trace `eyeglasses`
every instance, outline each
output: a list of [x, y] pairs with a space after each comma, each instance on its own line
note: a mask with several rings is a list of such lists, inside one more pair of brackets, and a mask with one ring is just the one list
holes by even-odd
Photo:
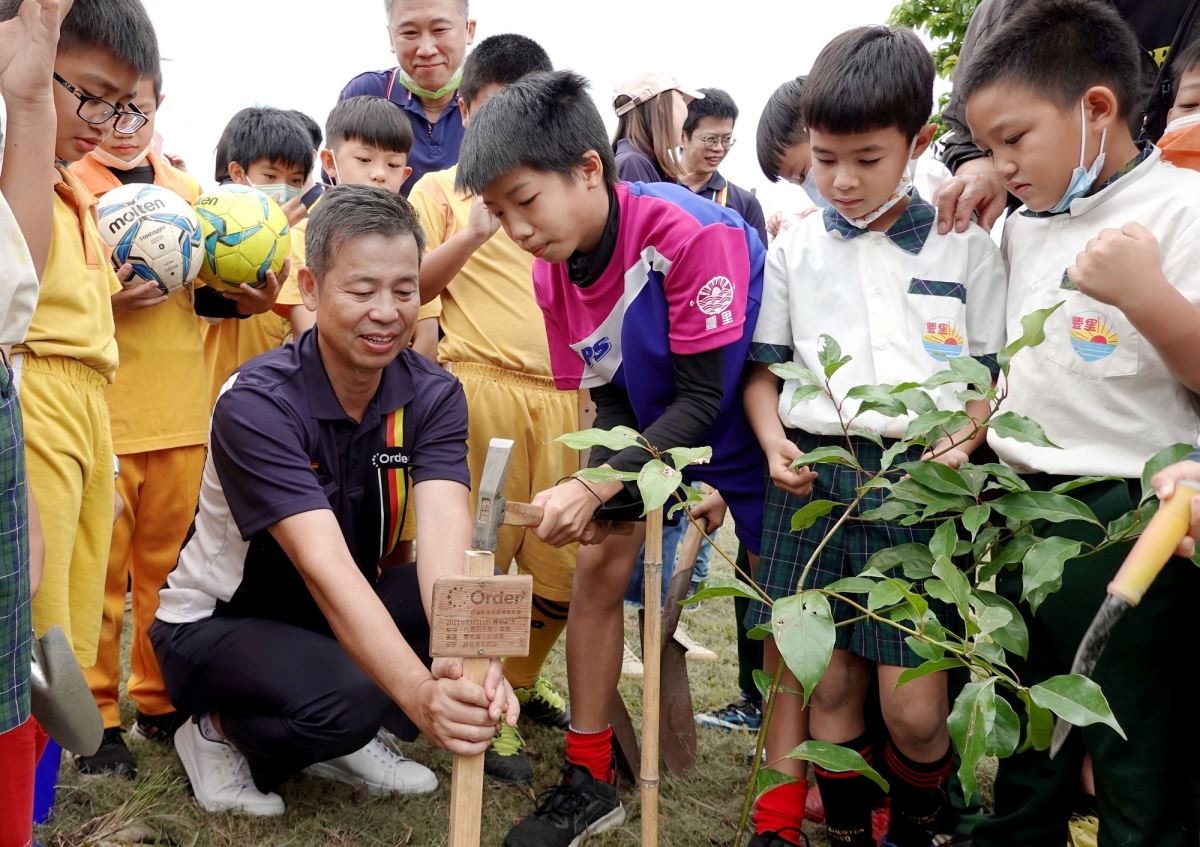
[[130, 103], [128, 110], [122, 109], [106, 100], [86, 94], [69, 83], [55, 72], [52, 78], [80, 101], [77, 111], [77, 116], [91, 125], [103, 125], [116, 118], [114, 126], [115, 131], [125, 134], [132, 134], [144, 127], [148, 120], [147, 116]]
[[699, 138], [706, 149], [715, 150], [723, 149], [728, 150], [732, 148], [737, 140], [731, 135], [722, 136], [706, 135]]

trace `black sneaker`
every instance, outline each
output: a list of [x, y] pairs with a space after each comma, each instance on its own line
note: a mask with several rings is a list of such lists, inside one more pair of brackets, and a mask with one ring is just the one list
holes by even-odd
[[123, 777], [129, 779], [135, 779], [137, 774], [136, 760], [126, 745], [122, 736], [124, 730], [119, 727], [112, 727], [104, 730], [100, 747], [95, 754], [88, 756], [77, 755], [73, 758], [79, 773], [91, 775], [110, 775]]
[[524, 784], [532, 782], [533, 774], [532, 764], [524, 751], [524, 740], [514, 727], [510, 727], [506, 721], [502, 720], [499, 729], [485, 754], [484, 771], [486, 775], [498, 781], [509, 784]]
[[749, 701], [744, 696], [724, 707], [709, 712], [696, 714], [695, 719], [696, 724], [702, 727], [730, 730], [740, 730], [752, 732], [758, 732], [762, 722], [762, 713], [761, 704]]
[[562, 782], [540, 794], [537, 809], [515, 825], [504, 840], [504, 847], [579, 847], [586, 835], [604, 832], [623, 823], [626, 817], [616, 785], [596, 780], [586, 768], [568, 763], [563, 766]]
[[806, 835], [798, 829], [788, 828], [781, 831], [756, 834], [748, 842], [747, 847], [808, 847], [809, 843]]
[[186, 715], [174, 711], [161, 715], [151, 716], [137, 710], [134, 723], [129, 730], [130, 741], [151, 741], [161, 744], [173, 744], [175, 732], [188, 719]]
[[545, 677], [539, 676], [531, 687], [523, 688], [515, 688], [514, 693], [520, 704], [520, 715], [522, 719], [527, 719], [548, 727], [566, 730], [570, 723], [570, 715], [563, 697]]

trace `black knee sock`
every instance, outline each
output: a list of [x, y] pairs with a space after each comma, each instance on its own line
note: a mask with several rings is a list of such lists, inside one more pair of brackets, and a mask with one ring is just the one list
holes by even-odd
[[940, 813], [946, 804], [945, 787], [953, 768], [953, 749], [948, 750], [944, 756], [932, 762], [917, 762], [907, 757], [889, 739], [885, 751], [885, 763], [888, 771], [892, 802], [888, 839], [896, 847], [928, 847]]
[[[874, 782], [855, 772], [837, 773], [816, 766], [814, 770], [824, 806], [828, 841], [837, 847], [874, 847], [871, 829], [871, 811], [882, 799], [881, 790]], [[870, 738], [866, 733], [841, 745], [858, 751], [871, 766], [876, 768]]]

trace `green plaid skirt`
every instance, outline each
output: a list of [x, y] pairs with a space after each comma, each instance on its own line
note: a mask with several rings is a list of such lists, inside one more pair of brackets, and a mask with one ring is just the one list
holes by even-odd
[[0, 357], [0, 734], [23, 724], [30, 714], [29, 684], [32, 630], [30, 602], [28, 529], [23, 430], [16, 388], [8, 362]]
[[[823, 499], [849, 504], [867, 478], [862, 472], [840, 465], [821, 463], [812, 467], [818, 475], [810, 498], [802, 499], [768, 484], [764, 508], [764, 524], [757, 582], [773, 600], [796, 593], [798, 580], [807, 562], [844, 510], [839, 508], [818, 519], [809, 529], [794, 533], [790, 527], [792, 515], [811, 500]], [[905, 527], [895, 523], [850, 519], [833, 536], [810, 569], [804, 588], [819, 588], [864, 570], [870, 557], [878, 551], [909, 542], [927, 544], [932, 536], [935, 525]], [[909, 649], [900, 630], [868, 619], [837, 627], [835, 648], [848, 650], [874, 663], [913, 668], [925, 661]], [[823, 446], [846, 446], [846, 438], [814, 435], [789, 428], [786, 435], [805, 453]], [[863, 467], [873, 471], [879, 467], [883, 450], [868, 439], [854, 437], [852, 450]], [[751, 603], [744, 620], [748, 628], [769, 623], [772, 611], [764, 602]], [[839, 600], [831, 601], [833, 619], [840, 623], [861, 613]], [[887, 491], [873, 488], [863, 500], [860, 512], [881, 506]], [[918, 460], [922, 451], [918, 445], [896, 463]]]

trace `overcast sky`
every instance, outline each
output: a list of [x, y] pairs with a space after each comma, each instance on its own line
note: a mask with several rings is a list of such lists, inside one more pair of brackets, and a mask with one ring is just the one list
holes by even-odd
[[[515, 31], [532, 37], [545, 47], [556, 67], [574, 69], [592, 80], [592, 92], [611, 129], [616, 124], [610, 108], [612, 86], [618, 78], [646, 70], [668, 71], [689, 87], [722, 87], [731, 93], [742, 112], [735, 134], [738, 140], [722, 170], [733, 182], [757, 190], [767, 209], [808, 204], [802, 192], [789, 186], [769, 186], [757, 166], [753, 143], [758, 116], [767, 97], [780, 82], [806, 72], [820, 49], [832, 36], [855, 25], [884, 22], [895, 0], [845, 0], [839, 3], [783, 2], [776, 0], [696, 0], [672, 4], [659, 0], [606, 0], [596, 3], [573, 0], [471, 0], [471, 12], [478, 22], [476, 41], [493, 34]], [[343, 85], [358, 72], [394, 67], [382, 0], [276, 0], [208, 0], [200, 4], [173, 0], [144, 0], [157, 29], [164, 58], [165, 100], [157, 122], [168, 152], [183, 154], [192, 173], [207, 184], [212, 182], [214, 145], [227, 120], [244, 106], [265, 105], [304, 110], [322, 124]]]

